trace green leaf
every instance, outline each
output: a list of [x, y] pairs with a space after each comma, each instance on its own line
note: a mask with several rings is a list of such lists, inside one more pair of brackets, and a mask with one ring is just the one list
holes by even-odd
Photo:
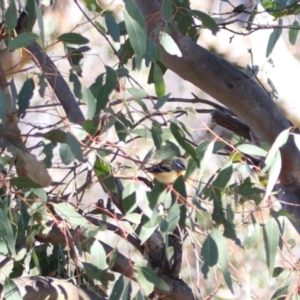
[[[88, 262], [93, 264], [95, 266], [101, 270], [104, 270], [108, 268], [108, 266], [106, 262], [106, 253], [103, 247], [100, 242], [96, 239], [91, 246], [89, 250], [90, 256], [88, 256]], [[73, 220], [70, 220], [71, 224], [73, 224], [71, 221]], [[82, 215], [81, 218], [83, 218]]]
[[131, 281], [129, 281], [124, 290], [123, 297], [122, 295], [122, 300], [125, 300], [132, 299], [131, 294], [132, 292], [132, 288]]
[[167, 220], [168, 222], [168, 230], [169, 232], [173, 232], [177, 226], [179, 222], [180, 218], [180, 210], [179, 206], [177, 202], [175, 202], [171, 207], [169, 211], [168, 212]]
[[[10, 1], [10, 4], [5, 13], [4, 19], [5, 18], [4, 22], [6, 26], [5, 30], [8, 32], [14, 31], [17, 25], [18, 17], [17, 9], [16, 6], [15, 1]], [[3, 6], [3, 3], [2, 4]]]
[[11, 184], [14, 185], [19, 188], [41, 188], [41, 186], [37, 183], [32, 180], [28, 177], [14, 177], [16, 178], [11, 178], [10, 181]]
[[148, 94], [145, 91], [145, 90], [137, 88], [128, 88], [127, 91], [136, 99], [141, 99], [147, 97]]
[[165, 18], [168, 22], [172, 22], [173, 16], [173, 8], [172, 1], [170, 0], [164, 0], [162, 6], [162, 8], [161, 9]]
[[122, 193], [122, 199], [124, 199], [133, 194], [134, 192], [135, 194], [136, 189], [133, 182], [131, 182], [125, 186]]
[[70, 73], [69, 77], [69, 81], [73, 83], [74, 89], [73, 88], [74, 94], [78, 99], [82, 99], [83, 95], [82, 94], [82, 90], [81, 92], [82, 87], [81, 83], [77, 75], [71, 70]]
[[286, 268], [279, 267], [275, 267], [273, 271], [272, 277], [274, 278], [279, 276], [285, 269]]
[[254, 246], [258, 243], [260, 235], [261, 230], [260, 228], [260, 224], [259, 224], [255, 222], [254, 224], [250, 224], [248, 227], [248, 234], [243, 244], [248, 248], [254, 248]]
[[28, 0], [27, 3], [26, 7], [27, 11], [27, 26], [28, 32], [32, 31], [32, 29], [36, 21], [37, 16], [36, 15], [36, 8], [35, 10], [36, 5], [36, 1], [34, 0]]
[[46, 203], [48, 198], [47, 195], [46, 191], [42, 188], [33, 188], [31, 189], [32, 191], [42, 202]]
[[30, 32], [31, 33], [24, 32], [17, 36], [12, 39], [9, 43], [7, 48], [10, 52], [11, 51], [21, 48], [26, 47], [30, 45], [35, 41], [38, 39], [38, 35], [35, 34]]
[[238, 13], [244, 12], [246, 8], [247, 7], [243, 4], [241, 4], [237, 6], [233, 9], [233, 12]]
[[270, 167], [269, 174], [269, 178], [266, 190], [266, 193], [264, 197], [264, 200], [268, 198], [272, 191], [277, 181], [281, 171], [282, 163], [281, 155], [280, 151], [277, 151], [275, 155], [274, 161]]
[[128, 63], [129, 59], [132, 59], [134, 55], [134, 50], [130, 42], [129, 38], [126, 40], [124, 44], [121, 44], [120, 49], [118, 51], [118, 56], [120, 57], [120, 61], [122, 61], [124, 65]]
[[40, 90], [38, 90], [41, 97], [44, 98], [46, 88], [48, 85], [46, 81], [46, 76], [43, 74], [38, 74], [39, 82], [38, 81], [39, 89]]
[[140, 224], [141, 222], [142, 215], [141, 215], [137, 213], [131, 213], [133, 214], [128, 214], [122, 218], [134, 224]]
[[152, 125], [151, 132], [154, 144], [155, 144], [156, 149], [160, 149], [162, 145], [163, 140], [162, 139], [162, 135], [161, 124], [154, 120]]
[[146, 50], [147, 38], [146, 40], [145, 22], [144, 18], [139, 9], [133, 0], [128, 0], [125, 2], [126, 10], [124, 13], [124, 19], [132, 48], [133, 48], [136, 55], [140, 57], [141, 57], [145, 54]]
[[139, 235], [139, 237], [141, 245], [143, 245], [154, 232], [157, 229], [158, 225], [153, 225], [149, 222], [150, 223], [146, 223], [143, 227], [142, 225], [141, 231]]
[[12, 105], [14, 110], [17, 110], [17, 105], [16, 105], [18, 94], [17, 89], [15, 84], [14, 79], [11, 79], [10, 83], [9, 86], [10, 84], [10, 89], [12, 100]]
[[53, 142], [66, 143], [67, 143], [67, 133], [61, 130], [58, 129], [54, 129], [42, 134], [43, 137]]
[[126, 138], [129, 133], [129, 132], [128, 128], [132, 128], [132, 123], [120, 112], [116, 117], [115, 127], [119, 140], [125, 142], [126, 140]]
[[[95, 230], [99, 230], [95, 225], [91, 225], [88, 220], [75, 210], [75, 207], [68, 203], [64, 202], [62, 203], [53, 203], [53, 207], [55, 211], [61, 218], [65, 220], [70, 224], [81, 226], [92, 226]], [[106, 259], [106, 255], [104, 253], [104, 260]]]
[[70, 147], [71, 150], [74, 155], [75, 158], [82, 162], [83, 161], [84, 161], [83, 151], [81, 147], [81, 145], [77, 139], [76, 139], [74, 135], [68, 132], [67, 133], [67, 142]]
[[[214, 147], [215, 143], [214, 141], [213, 141], [208, 144], [202, 159], [199, 173], [198, 178], [199, 184], [198, 193], [200, 193], [200, 186], [202, 178], [203, 175], [207, 165], [213, 152]], [[200, 154], [202, 151], [201, 149]], [[198, 151], [199, 153], [199, 150]]]
[[160, 62], [162, 61], [156, 61], [151, 63], [150, 71], [148, 76], [148, 80], [147, 83], [150, 84], [155, 82], [154, 77], [154, 70], [156, 63], [159, 67], [164, 75], [167, 70], [167, 68]]
[[147, 194], [149, 203], [149, 206], [151, 210], [154, 210], [160, 202], [159, 203], [161, 193], [165, 191], [165, 186], [162, 184], [158, 182], [155, 182], [155, 184], [153, 188], [151, 189], [150, 193]]
[[74, 70], [77, 74], [81, 76], [81, 62], [84, 58], [83, 54], [82, 54], [83, 49], [82, 48], [88, 48], [90, 51], [90, 48], [86, 46], [81, 47], [82, 52], [81, 50], [80, 52], [80, 48], [75, 48], [70, 46], [66, 46], [65, 48], [69, 62], [72, 67], [71, 71]]
[[115, 20], [114, 16], [110, 13], [107, 13], [103, 16], [105, 17], [105, 21], [107, 29], [107, 33], [111, 36], [114, 42], [120, 42], [120, 32], [119, 27]]
[[254, 145], [246, 144], [241, 144], [243, 145], [239, 145], [235, 148], [241, 152], [245, 154], [252, 155], [256, 155], [264, 157], [267, 155], [267, 151], [266, 151], [263, 149]]
[[1, 88], [0, 89], [0, 117], [1, 123], [3, 127], [6, 127], [7, 117], [7, 101], [5, 96]]
[[145, 295], [143, 293], [141, 289], [140, 289], [137, 294], [135, 298], [133, 299], [136, 300], [148, 300], [149, 298]]
[[154, 69], [153, 78], [155, 87], [156, 95], [160, 98], [164, 96], [165, 94], [165, 84], [162, 71], [159, 66], [159, 65], [155, 63], [154, 65]]
[[18, 107], [19, 105], [18, 111], [18, 115], [24, 116], [24, 114], [29, 106], [30, 100], [32, 98], [35, 86], [32, 78], [30, 78], [25, 81], [22, 87], [18, 96]]
[[185, 137], [183, 132], [181, 128], [176, 124], [172, 121], [171, 120], [171, 124], [170, 128], [173, 135], [176, 140], [180, 146], [186, 150], [188, 154], [190, 154], [194, 160], [198, 167], [200, 164], [200, 162], [198, 158], [195, 150], [190, 144], [185, 141], [184, 137]]
[[37, 2], [35, 1], [34, 0], [35, 8], [35, 12], [37, 19], [40, 31], [40, 37], [43, 50], [44, 48], [45, 50], [45, 37], [44, 26], [42, 13], [40, 8]]
[[116, 191], [116, 187], [114, 178], [112, 174], [110, 166], [104, 161], [97, 158], [94, 166], [94, 170], [96, 175], [100, 181], [104, 184], [105, 188], [105, 190], [110, 192], [114, 192]]
[[241, 242], [239, 238], [237, 236], [235, 228], [235, 224], [234, 224], [228, 220], [230, 220], [230, 216], [227, 215], [227, 219], [224, 219], [222, 225], [223, 223], [224, 229], [224, 234], [223, 232], [224, 237], [226, 237], [233, 240], [238, 246], [241, 246]]
[[131, 94], [136, 102], [137, 103], [140, 105], [145, 112], [148, 112], [148, 109], [144, 102], [140, 99], [147, 97], [147, 93], [144, 90], [136, 88], [128, 88], [127, 91], [130, 95]]
[[172, 93], [168, 93], [168, 94], [158, 99], [159, 100], [155, 103], [154, 108], [154, 109], [158, 110], [168, 101], [171, 94]]
[[[20, 300], [24, 299], [21, 295], [17, 286], [12, 279], [11, 279], [7, 277], [5, 280], [2, 293], [5, 299], [10, 300]], [[13, 0], [12, 2], [14, 2]]]
[[234, 294], [230, 272], [228, 270], [228, 262], [227, 249], [225, 241], [223, 237], [217, 228], [213, 227], [211, 231], [211, 236], [217, 245], [219, 257], [218, 261], [221, 267], [224, 279], [228, 287], [233, 294]]
[[112, 268], [116, 260], [118, 254], [118, 250], [119, 249], [115, 248], [111, 251], [109, 251], [111, 252], [107, 254], [107, 257], [108, 265], [110, 269]]
[[288, 299], [285, 297], [288, 295], [289, 291], [289, 284], [284, 286], [276, 290], [271, 299], [272, 300], [284, 300]]
[[156, 274], [153, 270], [147, 267], [140, 267], [136, 266], [135, 268], [137, 272], [137, 274], [136, 278], [140, 286], [142, 287], [146, 294], [150, 294], [153, 290], [154, 286], [164, 291], [169, 291], [169, 286], [159, 277]]
[[213, 189], [216, 189], [222, 191], [228, 184], [230, 180], [233, 173], [233, 168], [231, 163], [229, 166], [227, 166], [221, 170], [216, 178], [213, 182], [212, 185]]
[[89, 43], [89, 40], [81, 35], [82, 34], [74, 33], [67, 33], [60, 35], [57, 39], [62, 42], [70, 44], [74, 44], [81, 45]]
[[260, 176], [264, 176], [265, 174], [270, 168], [275, 160], [276, 154], [283, 145], [285, 145], [288, 139], [290, 133], [290, 129], [289, 128], [287, 129], [282, 131], [278, 136], [270, 149], [265, 161], [265, 166], [262, 171], [261, 170]]
[[209, 271], [209, 267], [211, 267], [217, 264], [219, 256], [218, 252], [218, 248], [216, 243], [212, 237], [210, 236], [208, 236], [204, 242], [202, 246], [201, 253], [201, 257], [203, 258], [204, 262], [203, 266], [202, 266], [201, 270], [203, 274], [205, 279], [207, 279], [207, 275]]
[[110, 295], [109, 300], [117, 300], [121, 299], [122, 294], [124, 289], [124, 276], [122, 275], [121, 274], [115, 283], [113, 287], [112, 291]]
[[215, 223], [219, 225], [225, 223], [226, 220], [224, 210], [222, 205], [222, 201], [221, 192], [219, 189], [215, 189], [212, 187], [211, 189], [210, 200], [213, 200], [213, 209], [212, 218]]
[[154, 54], [154, 50], [156, 46], [154, 41], [153, 38], [149, 37], [147, 40], [147, 44], [146, 51], [144, 58], [145, 58], [145, 63], [146, 67], [149, 67], [150, 63], [152, 62], [154, 57], [153, 58]]
[[160, 230], [162, 233], [166, 233], [168, 231], [169, 223], [169, 222], [164, 219], [163, 219], [160, 225]]
[[109, 96], [112, 92], [118, 85], [118, 78], [117, 74], [115, 70], [108, 66], [105, 66], [106, 70], [106, 80], [104, 85], [100, 87], [96, 97], [96, 110], [95, 114], [98, 115], [101, 111], [101, 110], [105, 109], [109, 101]]
[[212, 31], [213, 34], [215, 35], [219, 30], [217, 23], [216, 24], [215, 20], [205, 13], [201, 11], [195, 10], [191, 10], [192, 15], [202, 21], [203, 26], [204, 26]]
[[15, 248], [16, 247], [15, 242], [15, 238], [12, 227], [11, 221], [8, 217], [8, 210], [6, 205], [2, 204], [0, 208], [0, 236], [1, 240], [4, 240], [10, 252], [10, 257], [12, 257], [12, 258], [16, 255]]
[[123, 67], [122, 68], [118, 68], [116, 71], [119, 78], [121, 78], [125, 77], [129, 75], [129, 70]]
[[267, 265], [268, 267], [270, 277], [272, 276], [274, 267], [275, 259], [277, 251], [277, 248], [279, 244], [279, 234], [280, 234], [279, 230], [278, 225], [274, 218], [271, 218], [264, 227], [263, 230], [263, 235], [266, 254]]
[[[280, 37], [282, 32], [282, 28], [275, 28], [271, 34], [269, 38], [269, 39], [266, 52], [266, 57], [270, 57], [269, 56], [272, 52], [275, 45]], [[279, 20], [279, 25], [282, 25], [282, 19]]]
[[[156, 208], [157, 210], [158, 205], [163, 204], [163, 205], [165, 209], [169, 209], [171, 207], [172, 203], [172, 196], [169, 190], [168, 189], [164, 189], [160, 194], [157, 203]], [[155, 185], [157, 181], [155, 179]]]
[[179, 56], [177, 57], [182, 57], [182, 55], [181, 51], [178, 46], [174, 40], [168, 33], [164, 32], [160, 32], [159, 37], [159, 41], [161, 45], [168, 54]]
[[[299, 29], [295, 29], [291, 28], [290, 30], [289, 28], [289, 40], [292, 45], [295, 45], [299, 31]], [[299, 23], [296, 19], [291, 26], [298, 27], [299, 27]]]
[[112, 281], [114, 280], [114, 276], [113, 274], [106, 271], [101, 270], [95, 266], [91, 263], [88, 263], [84, 262], [82, 263], [85, 271], [86, 271], [87, 275], [96, 280], [100, 280], [102, 283], [102, 284], [106, 285], [108, 281]]
[[75, 157], [69, 145], [67, 144], [61, 144], [60, 147], [59, 151], [61, 159], [63, 164], [67, 165], [74, 161], [75, 159]]
[[244, 199], [242, 200], [254, 200], [257, 205], [262, 201], [262, 199], [261, 194], [265, 192], [265, 191], [254, 186], [254, 185], [253, 181], [252, 183], [250, 177], [247, 177], [243, 182], [234, 188], [234, 192], [237, 194], [241, 195]]

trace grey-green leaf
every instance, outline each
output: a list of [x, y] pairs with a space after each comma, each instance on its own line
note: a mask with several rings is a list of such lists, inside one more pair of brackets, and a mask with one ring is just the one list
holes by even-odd
[[18, 17], [17, 10], [16, 6], [15, 1], [10, 1], [10, 4], [5, 13], [5, 22], [4, 22], [6, 26], [5, 30], [8, 32], [10, 32], [15, 29], [15, 28], [17, 24]]
[[[266, 57], [270, 57], [269, 56], [272, 52], [275, 45], [280, 37], [282, 32], [282, 28], [275, 28], [271, 34], [269, 38], [269, 39], [266, 52]], [[279, 20], [279, 25], [282, 25], [282, 19]]]
[[18, 101], [17, 103], [19, 107], [18, 110], [18, 115], [23, 115], [28, 107], [29, 107], [30, 99], [32, 98], [35, 86], [32, 78], [28, 78], [24, 83], [18, 96]]
[[[296, 29], [293, 28], [289, 29], [289, 40], [292, 45], [295, 45], [299, 31], [299, 29]], [[299, 22], [296, 20], [295, 20], [292, 25], [293, 26], [295, 27], [299, 27]]]
[[172, 55], [175, 55], [179, 57], [182, 57], [182, 53], [178, 46], [174, 40], [168, 33], [164, 32], [160, 32], [159, 41], [165, 51]]
[[66, 33], [61, 35], [57, 38], [57, 39], [62, 42], [64, 42], [70, 44], [75, 44], [80, 45], [89, 43], [89, 40], [81, 35], [82, 34], [74, 33]]
[[218, 229], [218, 228], [213, 227], [211, 231], [211, 236], [214, 240], [216, 243], [218, 248], [219, 258], [218, 262], [219, 262], [221, 267], [224, 279], [228, 287], [233, 294], [233, 289], [232, 282], [230, 273], [228, 269], [228, 260], [227, 249], [224, 238], [220, 233]]
[[67, 142], [70, 147], [70, 148], [76, 159], [78, 159], [80, 161], [84, 161], [83, 151], [81, 147], [81, 145], [77, 139], [72, 134], [68, 132], [67, 135]]
[[61, 144], [60, 147], [59, 151], [62, 162], [66, 165], [67, 165], [74, 161], [75, 159], [75, 157], [72, 151], [71, 150], [70, 146], [67, 144]]
[[275, 219], [271, 218], [267, 223], [264, 228], [263, 231], [263, 235], [265, 247], [267, 264], [269, 272], [270, 277], [272, 276], [274, 267], [275, 259], [277, 251], [277, 248], [279, 244], [279, 230], [278, 225]]
[[20, 300], [24, 299], [21, 295], [17, 286], [12, 279], [11, 279], [7, 277], [5, 280], [2, 293], [3, 294], [5, 299], [14, 300]]
[[3, 127], [6, 127], [7, 115], [7, 103], [6, 98], [1, 88], [0, 89], [0, 120]]
[[210, 267], [214, 266], [218, 261], [218, 257], [219, 257], [217, 244], [211, 236], [208, 236], [204, 242], [202, 246], [201, 253], [201, 255], [204, 261], [204, 263], [201, 269], [205, 279], [206, 278], [207, 280], [207, 275]]
[[35, 34], [30, 32], [24, 32], [14, 38], [9, 42], [8, 47], [7, 47], [9, 51], [11, 51], [28, 46], [38, 39], [38, 35]]
[[126, 7], [126, 11], [124, 13], [124, 18], [131, 45], [134, 50], [135, 54], [141, 57], [141, 56], [145, 54], [146, 50], [146, 34], [144, 20], [141, 14], [134, 1], [130, 0], [129, 0], [125, 3]]
[[110, 13], [106, 13], [105, 16], [105, 21], [107, 29], [108, 34], [111, 36], [114, 42], [119, 42], [120, 40], [120, 32], [119, 27], [115, 20], [114, 16]]

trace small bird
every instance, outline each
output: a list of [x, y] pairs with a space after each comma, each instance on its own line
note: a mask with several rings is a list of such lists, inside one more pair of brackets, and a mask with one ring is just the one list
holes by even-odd
[[145, 168], [145, 170], [153, 174], [156, 179], [160, 182], [167, 185], [174, 183], [178, 177], [184, 173], [186, 169], [186, 165], [185, 161], [181, 158], [174, 158], [172, 159], [166, 159], [155, 165], [153, 167]]

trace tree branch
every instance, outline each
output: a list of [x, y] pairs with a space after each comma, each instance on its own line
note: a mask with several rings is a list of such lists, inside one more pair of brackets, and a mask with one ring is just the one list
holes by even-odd
[[[182, 78], [189, 81], [230, 109], [249, 126], [254, 135], [271, 144], [273, 143], [280, 132], [290, 127], [289, 121], [285, 117], [266, 92], [254, 81], [244, 73], [222, 58], [207, 50], [194, 42], [188, 37], [183, 35], [173, 26], [171, 34], [182, 54], [182, 57], [169, 54], [158, 44], [162, 52], [162, 61], [165, 66], [177, 74]], [[300, 153], [291, 136], [288, 141], [281, 150], [282, 158], [282, 167], [280, 178], [284, 186], [289, 188], [293, 191], [300, 190]], [[153, 1], [151, 0], [135, 0], [145, 19], [146, 19], [148, 35], [152, 35], [156, 28], [161, 28], [163, 17], [161, 11], [162, 0]], [[295, 214], [297, 209], [291, 204], [289, 208]], [[299, 198], [297, 198], [297, 203], [300, 203]], [[296, 229], [300, 232], [300, 227]], [[300, 220], [298, 215], [297, 219]]]
[[79, 105], [69, 87], [65, 81], [61, 74], [53, 62], [39, 45], [37, 42], [33, 42], [33, 43], [26, 47], [25, 47], [31, 56], [32, 60], [36, 62], [39, 67], [42, 71], [57, 97], [63, 108], [68, 118], [71, 122], [76, 123], [82, 124], [85, 120], [85, 119], [80, 109]]
[[[85, 120], [85, 119], [80, 109], [79, 105], [69, 87], [65, 81], [61, 74], [55, 65], [45, 52], [39, 45], [37, 42], [34, 42], [25, 48], [31, 57], [31, 59], [36, 63], [43, 73], [55, 93], [65, 112], [68, 118], [71, 122], [76, 123], [82, 124]], [[15, 31], [19, 34], [28, 30], [27, 26], [27, 22], [28, 16], [26, 12], [22, 12], [18, 19], [18, 23]]]

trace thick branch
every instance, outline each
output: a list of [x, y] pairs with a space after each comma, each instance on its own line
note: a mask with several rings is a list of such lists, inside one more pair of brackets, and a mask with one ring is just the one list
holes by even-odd
[[[42, 71], [50, 85], [55, 93], [65, 112], [69, 120], [74, 123], [83, 123], [85, 119], [80, 109], [79, 105], [69, 87], [59, 71], [55, 65], [44, 50], [41, 48], [37, 42], [33, 42], [33, 43], [26, 47], [25, 48], [30, 55], [32, 60], [37, 63], [38, 66]], [[28, 16], [26, 12], [22, 12], [19, 17], [17, 26], [15, 31], [19, 34], [32, 29], [28, 27]], [[33, 21], [32, 27], [34, 23]]]
[[75, 98], [69, 87], [55, 65], [52, 61], [39, 45], [37, 42], [33, 42], [33, 43], [26, 47], [26, 49], [30, 54], [33, 61], [35, 61], [46, 77], [49, 83], [54, 91], [66, 114], [69, 120], [74, 123], [80, 123], [82, 124], [85, 120], [78, 103]]
[[[165, 66], [177, 74], [182, 78], [189, 81], [204, 91], [229, 108], [250, 127], [255, 136], [272, 144], [281, 131], [291, 126], [288, 121], [266, 92], [254, 81], [244, 73], [231, 64], [220, 57], [212, 53], [195, 43], [188, 37], [183, 35], [174, 27], [171, 34], [182, 54], [182, 57], [168, 54], [161, 46], [162, 56], [162, 61]], [[282, 170], [280, 178], [285, 187], [291, 187], [293, 191], [300, 190], [300, 156], [299, 151], [291, 137], [282, 150]], [[135, 0], [136, 3], [144, 16], [146, 20], [148, 34], [155, 38], [154, 33], [156, 28], [161, 28], [161, 20], [163, 19], [160, 8], [163, 2], [162, 0], [153, 1], [151, 0]], [[299, 198], [297, 202], [299, 205]]]

